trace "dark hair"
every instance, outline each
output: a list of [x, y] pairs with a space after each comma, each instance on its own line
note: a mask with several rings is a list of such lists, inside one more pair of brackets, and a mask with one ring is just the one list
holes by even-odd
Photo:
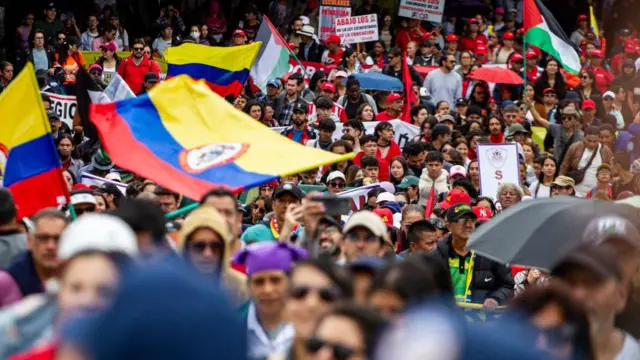
[[17, 214], [17, 210], [12, 194], [6, 189], [0, 189], [0, 225], [2, 226], [7, 225], [11, 223], [16, 220]]
[[359, 89], [360, 87], [360, 83], [358, 79], [353, 76], [349, 76], [346, 83], [346, 88], [348, 89], [352, 87], [353, 86], [358, 86]]
[[373, 156], [363, 156], [361, 159], [362, 170], [368, 167], [375, 167], [379, 168], [379, 162], [377, 158]]
[[600, 129], [598, 128], [600, 127], [592, 126], [588, 126], [584, 131], [584, 136], [590, 135], [594, 135], [599, 136]]
[[417, 243], [417, 242], [422, 232], [428, 232], [432, 233], [437, 231], [434, 225], [426, 220], [419, 220], [409, 226], [407, 237], [409, 243]]
[[313, 90], [314, 92], [316, 88], [319, 80], [324, 77], [328, 77], [327, 76], [326, 72], [322, 70], [317, 70], [312, 76], [309, 83], [309, 89]]
[[393, 125], [386, 121], [381, 121], [377, 123], [374, 129], [374, 137], [375, 135], [376, 139], [379, 139], [379, 132], [380, 132], [388, 128], [393, 128]]
[[316, 109], [326, 109], [331, 110], [333, 106], [333, 101], [327, 97], [323, 96], [320, 96], [315, 99], [314, 103], [316, 107]]
[[573, 359], [594, 359], [595, 357], [590, 335], [590, 328], [587, 311], [583, 304], [573, 299], [570, 290], [567, 286], [557, 282], [552, 282], [543, 286], [533, 286], [528, 288], [515, 298], [510, 304], [508, 311], [515, 315], [526, 316], [524, 317], [531, 318], [551, 304], [557, 305], [560, 309], [566, 325], [573, 330], [572, 343], [574, 351], [579, 354], [574, 354]]
[[49, 95], [42, 93], [41, 92], [41, 97], [43, 102], [49, 102], [50, 104], [51, 100], [50, 98]]
[[361, 138], [360, 143], [361, 146], [363, 146], [368, 142], [373, 142], [377, 143], [377, 137], [374, 135], [368, 134], [370, 135], [365, 135]]
[[437, 162], [444, 163], [444, 159], [443, 154], [439, 151], [429, 151], [426, 155], [426, 163], [431, 162]]
[[250, 114], [251, 108], [255, 106], [259, 106], [261, 110], [261, 115], [259, 121], [263, 120], [265, 115], [264, 106], [263, 104], [255, 100], [249, 100], [245, 105], [244, 109], [243, 107], [243, 112], [247, 114]]
[[125, 194], [127, 198], [133, 198], [137, 197], [138, 194], [141, 193], [143, 187], [143, 183], [140, 181], [135, 180], [128, 184]]
[[[350, 143], [342, 139], [334, 142], [329, 146], [328, 151], [332, 152], [335, 147], [344, 147], [347, 153], [353, 152], [353, 148]], [[348, 135], [343, 135], [346, 136]]]
[[287, 81], [294, 80], [296, 81], [297, 86], [300, 86], [303, 82], [303, 78], [302, 74], [298, 73], [292, 73], [287, 79]]
[[488, 116], [483, 119], [483, 127], [485, 131], [490, 132], [489, 130], [489, 126], [490, 122], [492, 119], [496, 119], [500, 122], [501, 128], [501, 132], [505, 132], [506, 125], [505, 121], [497, 114], [493, 114], [490, 116]]
[[63, 139], [66, 139], [70, 141], [72, 145], [72, 147], [76, 147], [75, 146], [73, 139], [73, 136], [67, 133], [61, 133], [59, 137], [57, 138], [55, 142], [56, 146], [57, 147]]
[[364, 110], [367, 106], [372, 108], [372, 111], [374, 111], [374, 121], [375, 119], [375, 112], [372, 106], [368, 103], [362, 103], [358, 108], [356, 114], [356, 121], [362, 122], [362, 114]]
[[475, 198], [479, 195], [477, 191], [471, 183], [470, 180], [465, 177], [459, 177], [453, 181], [453, 185], [452, 183], [451, 188], [452, 189], [456, 187], [461, 187], [465, 189], [465, 190], [473, 200]]
[[349, 141], [354, 143], [355, 145], [355, 141], [356, 141], [354, 137], [348, 134], [343, 134], [340, 138], [340, 140], [343, 140], [349, 142]]
[[230, 198], [235, 204], [237, 201], [237, 199], [235, 195], [229, 190], [225, 188], [221, 187], [215, 187], [206, 193], [202, 198], [200, 202], [200, 204], [205, 204], [209, 197], [216, 197], [220, 198], [225, 197]]
[[144, 41], [144, 40], [140, 38], [135, 38], [131, 43], [131, 45], [132, 49], [134, 45], [138, 44], [143, 46], [148, 46]]
[[177, 203], [180, 197], [179, 194], [168, 189], [158, 186], [154, 189], [154, 194], [158, 196], [165, 195], [169, 195], [174, 197]]
[[495, 205], [495, 204], [491, 198], [483, 196], [478, 196], [477, 198], [472, 201], [473, 206], [477, 206], [479, 202], [484, 201], [488, 201], [490, 204], [490, 208], [492, 212], [494, 215], [497, 213], [497, 209]]
[[106, 22], [103, 29], [103, 33], [109, 32], [112, 31], [117, 31], [117, 29], [114, 25], [109, 22]]
[[464, 166], [464, 159], [463, 154], [462, 154], [454, 148], [450, 150], [449, 151], [448, 153], [450, 158], [449, 163], [453, 165], [457, 165]]
[[110, 210], [111, 214], [121, 219], [129, 225], [135, 233], [148, 232], [151, 234], [156, 245], [162, 244], [165, 240], [164, 238], [166, 231], [164, 214], [159, 205], [150, 201], [135, 199], [124, 199], [116, 210]]
[[333, 284], [340, 292], [340, 299], [345, 300], [352, 299], [354, 290], [353, 287], [353, 283], [349, 272], [345, 271], [345, 269], [335, 265], [329, 258], [321, 257], [320, 258], [310, 259], [297, 264], [291, 273], [292, 276], [299, 268], [306, 266], [312, 267], [321, 272], [330, 279]]
[[370, 190], [367, 194], [367, 198], [376, 197], [380, 194], [387, 191], [383, 188], [381, 187]]
[[72, 180], [72, 185], [78, 184], [77, 183], [77, 179], [75, 174], [71, 170], [67, 169], [63, 169], [63, 172], [67, 172], [70, 176]]
[[[437, 251], [433, 251], [429, 253], [422, 253], [411, 256], [423, 262], [422, 263], [433, 275], [437, 289], [441, 296], [453, 304], [454, 300], [454, 292], [448, 265], [445, 262]], [[430, 220], [424, 220], [428, 222]]]
[[388, 54], [389, 55], [396, 57], [398, 57], [402, 56], [402, 50], [400, 48], [396, 47], [395, 47], [391, 49]]
[[319, 121], [317, 129], [320, 131], [327, 131], [332, 133], [336, 130], [336, 126], [334, 121], [331, 119], [323, 119]]
[[419, 154], [424, 152], [424, 147], [422, 143], [416, 142], [408, 142], [404, 147], [402, 152], [404, 157], [415, 156], [419, 155]]
[[343, 52], [340, 63], [339, 62], [338, 67], [347, 68], [347, 61], [350, 56], [356, 52], [354, 48], [346, 48]]
[[359, 131], [364, 135], [366, 131], [362, 122], [354, 119], [349, 119], [351, 120], [347, 120], [343, 125], [343, 127], [350, 127]]
[[609, 124], [601, 124], [599, 128], [599, 131], [607, 131], [614, 135], [615, 137], [615, 131], [613, 126]]
[[429, 110], [424, 105], [418, 104], [414, 106], [411, 109], [410, 115], [413, 121], [413, 118], [418, 116], [421, 110], [426, 109], [424, 110]]
[[537, 161], [541, 167], [541, 170], [538, 177], [538, 182], [535, 189], [533, 196], [534, 198], [537, 197], [537, 194], [541, 185], [544, 181], [544, 174], [542, 170], [544, 166], [545, 161], [548, 159], [552, 160], [556, 166], [556, 170], [554, 176], [553, 175], [554, 180], [557, 176], [559, 171], [560, 170], [556, 159], [552, 156], [543, 156], [545, 157], [540, 156], [537, 160], [539, 161]]
[[616, 165], [618, 165], [623, 169], [626, 171], [629, 171], [631, 166], [630, 153], [629, 153], [625, 151], [623, 152], [616, 152], [614, 155], [613, 159]]
[[[389, 164], [390, 168], [394, 161], [398, 162], [402, 165], [403, 171], [403, 177], [408, 175], [408, 173], [409, 173], [407, 160], [403, 157], [402, 156], [398, 156], [393, 158], [391, 162]], [[402, 179], [402, 178], [398, 179], [394, 179], [392, 175], [390, 173], [390, 178], [392, 182], [396, 182], [396, 184], [399, 184]]]
[[429, 270], [420, 260], [410, 257], [404, 261], [389, 265], [378, 272], [372, 281], [369, 290], [369, 294], [382, 290], [390, 291], [396, 294], [404, 300], [409, 305], [409, 303], [418, 303], [426, 298], [436, 294], [438, 290], [433, 274]]

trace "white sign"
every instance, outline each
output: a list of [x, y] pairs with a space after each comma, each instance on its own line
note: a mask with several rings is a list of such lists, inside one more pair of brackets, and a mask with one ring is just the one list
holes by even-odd
[[495, 199], [497, 195], [497, 191], [500, 185], [504, 183], [509, 183], [520, 184], [519, 161], [517, 145], [514, 142], [509, 144], [477, 144], [477, 150], [478, 154], [477, 156], [480, 175], [480, 187], [481, 195]]
[[[393, 126], [395, 134], [395, 140], [401, 149], [416, 136], [419, 135], [420, 131], [419, 127], [400, 120], [390, 120], [389, 123]], [[374, 121], [364, 122], [363, 123], [367, 134], [374, 134], [375, 126], [380, 122]], [[336, 129], [333, 135], [333, 139], [337, 140], [341, 138], [343, 134], [342, 130], [343, 128], [343, 123], [336, 123]], [[282, 132], [288, 127], [273, 127], [272, 130], [278, 133]]]
[[374, 41], [379, 40], [379, 33], [377, 15], [373, 14], [359, 16], [339, 18], [335, 19], [335, 30], [337, 35], [339, 35], [343, 44], [350, 44]]
[[352, 200], [351, 207], [354, 212], [363, 208], [366, 203], [368, 199], [367, 194], [372, 190], [376, 189], [380, 187], [384, 188], [387, 192], [394, 193], [395, 189], [394, 185], [389, 182], [382, 182], [374, 184], [367, 185], [342, 192], [337, 195], [338, 197], [349, 198]]
[[110, 183], [116, 185], [119, 190], [126, 196], [126, 190], [128, 185], [124, 183], [104, 178], [87, 173], [82, 173], [81, 178], [81, 183], [89, 186], [93, 186], [100, 187], [106, 183]]
[[402, 17], [412, 18], [435, 23], [442, 23], [443, 14], [445, 5], [445, 0], [400, 0], [399, 10], [398, 15]]
[[326, 40], [328, 36], [336, 33], [335, 23], [335, 19], [345, 17], [349, 17], [351, 14], [351, 7], [324, 6], [320, 6], [320, 10], [318, 35], [321, 40]]
[[73, 120], [77, 106], [77, 101], [75, 96], [58, 95], [53, 93], [44, 92], [42, 93], [48, 95], [51, 101], [50, 103], [51, 107], [50, 110], [56, 113], [60, 118], [64, 122], [69, 126], [69, 128], [73, 129]]

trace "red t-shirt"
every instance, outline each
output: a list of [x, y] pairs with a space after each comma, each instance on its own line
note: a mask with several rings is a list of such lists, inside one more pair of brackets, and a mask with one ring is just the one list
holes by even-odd
[[389, 116], [388, 110], [385, 110], [385, 111], [378, 113], [375, 118], [377, 122], [378, 121], [388, 121], [398, 119], [400, 119], [402, 115], [401, 113], [394, 117], [390, 115]]
[[[384, 158], [390, 165], [393, 160], [393, 159], [397, 157], [403, 155], [399, 146], [395, 141], [391, 141], [389, 150]], [[376, 155], [377, 158], [382, 158], [380, 148], [378, 148]]]
[[613, 76], [609, 71], [602, 67], [597, 68], [589, 67], [594, 74], [596, 87], [603, 93], [607, 91], [613, 80]]
[[[376, 157], [379, 163], [379, 167], [378, 180], [381, 181], [389, 181], [390, 177], [389, 163], [383, 158], [381, 158], [379, 152], [377, 152]], [[357, 154], [353, 160], [354, 164], [361, 167], [361, 160], [364, 155], [362, 151]]]
[[343, 53], [345, 51], [341, 48], [339, 48], [337, 53], [332, 53], [329, 51], [327, 51], [327, 56], [333, 60], [334, 61], [333, 64], [337, 65], [341, 62]]
[[467, 50], [475, 53], [476, 49], [477, 44], [478, 46], [478, 41], [482, 41], [485, 45], [487, 44], [488, 40], [484, 34], [477, 34], [475, 38], [469, 37], [462, 37], [459, 41], [459, 51]]
[[397, 32], [396, 37], [396, 44], [402, 51], [406, 51], [409, 42], [414, 41], [418, 43], [418, 45], [425, 39], [428, 33], [424, 28], [420, 28], [421, 36], [413, 29], [402, 29]]

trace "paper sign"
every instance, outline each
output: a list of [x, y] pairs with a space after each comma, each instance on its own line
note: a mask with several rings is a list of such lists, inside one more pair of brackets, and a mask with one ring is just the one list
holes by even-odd
[[350, 0], [322, 0], [321, 3], [322, 6], [331, 6], [350, 7], [351, 5]]
[[336, 34], [339, 35], [343, 44], [350, 44], [374, 41], [379, 40], [379, 33], [377, 15], [375, 14], [340, 18], [335, 19]]
[[[322, 70], [328, 75], [337, 66], [333, 64], [324, 64], [315, 62], [303, 61], [299, 62], [292, 58], [290, 58], [289, 63], [290, 67], [289, 68], [288, 74], [295, 73], [302, 73], [304, 76], [306, 71], [305, 81], [308, 83], [310, 79], [316, 71]], [[302, 66], [304, 66], [304, 71], [302, 67]]]
[[443, 14], [445, 5], [445, 0], [400, 0], [398, 15], [404, 17], [418, 19], [422, 21], [427, 21], [435, 23], [442, 23]]
[[497, 191], [500, 185], [504, 183], [509, 183], [520, 184], [520, 180], [517, 145], [514, 142], [509, 144], [478, 144], [477, 149], [478, 155], [477, 155], [480, 179], [480, 187], [481, 195], [495, 199], [497, 195]]
[[324, 6], [320, 6], [319, 26], [318, 33], [320, 40], [326, 40], [328, 36], [332, 35], [336, 33], [335, 23], [335, 19], [345, 17], [351, 16], [351, 7]]
[[69, 96], [54, 94], [55, 93], [42, 92], [50, 97], [50, 111], [54, 112], [59, 116], [61, 121], [65, 122], [69, 127], [69, 128], [73, 129], [73, 120], [77, 106], [77, 101], [75, 96]]

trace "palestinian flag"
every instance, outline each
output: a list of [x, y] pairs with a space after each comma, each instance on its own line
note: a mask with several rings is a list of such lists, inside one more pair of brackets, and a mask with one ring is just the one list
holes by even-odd
[[549, 54], [559, 61], [566, 71], [576, 74], [580, 72], [581, 66], [580, 59], [574, 46], [555, 19], [549, 10], [544, 6], [540, 0], [525, 0], [524, 5], [524, 19], [525, 39], [526, 43], [537, 47]]
[[252, 68], [250, 74], [254, 84], [266, 94], [266, 86], [269, 81], [284, 76], [289, 70], [289, 55], [290, 51], [286, 42], [266, 16], [265, 16], [256, 36], [255, 42], [261, 41], [262, 44]]

